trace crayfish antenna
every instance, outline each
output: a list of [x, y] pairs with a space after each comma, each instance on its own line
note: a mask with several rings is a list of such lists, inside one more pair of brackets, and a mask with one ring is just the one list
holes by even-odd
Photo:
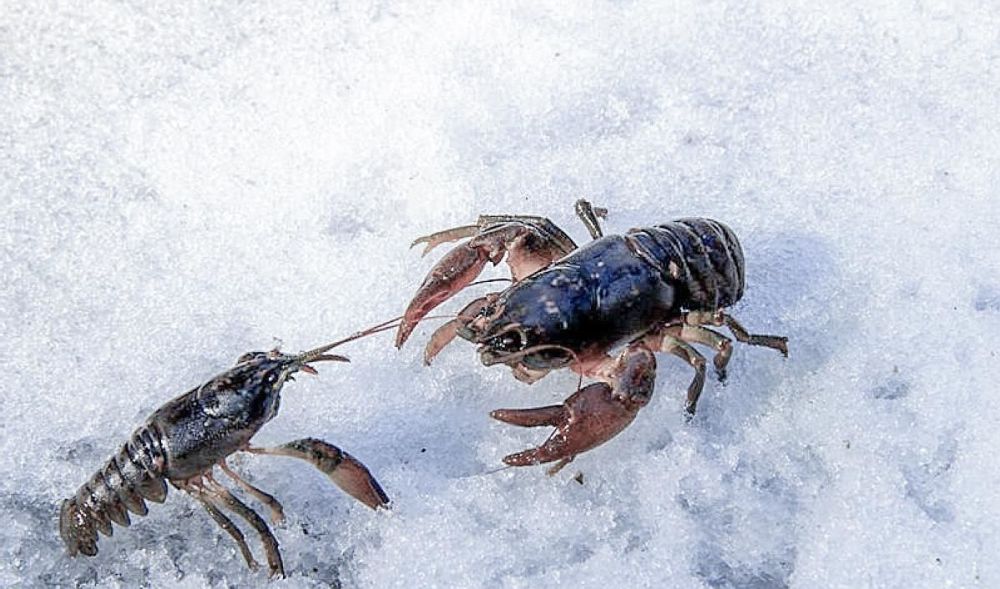
[[302, 353], [298, 357], [303, 364], [314, 361], [336, 361], [349, 362], [350, 360], [343, 356], [331, 354], [326, 354], [326, 352], [343, 344], [381, 332], [397, 328], [402, 317], [400, 316], [378, 324], [357, 332], [345, 338], [336, 341]]
[[471, 476], [486, 476], [496, 474], [503, 471], [513, 468], [513, 466], [509, 465], [506, 465], [499, 467], [482, 472]]
[[312, 357], [309, 362], [324, 361], [350, 362], [349, 358], [344, 356], [332, 354], [322, 354]]

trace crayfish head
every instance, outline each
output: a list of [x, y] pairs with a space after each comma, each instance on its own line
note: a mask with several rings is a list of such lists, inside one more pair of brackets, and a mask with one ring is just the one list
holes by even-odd
[[287, 354], [275, 349], [267, 352], [257, 351], [246, 353], [239, 358], [236, 365], [224, 375], [226, 385], [245, 408], [252, 419], [270, 420], [277, 412], [280, 401], [280, 393], [285, 383], [293, 379], [293, 375], [299, 371], [315, 374], [316, 370], [309, 363], [324, 361], [348, 361], [344, 357], [325, 353], [321, 349], [299, 354]]
[[268, 352], [250, 352], [243, 355], [236, 361], [238, 365], [244, 364], [258, 372], [262, 382], [271, 383], [279, 388], [283, 383], [293, 379], [292, 375], [300, 370], [310, 374], [317, 374], [316, 369], [310, 363], [324, 361], [332, 361], [349, 362], [348, 358], [339, 355], [323, 353], [320, 349], [293, 355], [283, 353], [276, 348]]
[[577, 268], [556, 265], [540, 271], [511, 286], [482, 308], [478, 316], [468, 323], [465, 334], [460, 331], [459, 335], [480, 345], [481, 361], [487, 365], [502, 363], [514, 367], [519, 366], [537, 371], [565, 367], [577, 359], [581, 353], [598, 345], [607, 318], [595, 310], [597, 292]]
[[533, 370], [548, 370], [566, 366], [574, 360], [576, 355], [572, 349], [558, 342], [552, 341], [544, 324], [533, 320], [532, 314], [523, 312], [524, 306], [511, 306], [499, 301], [495, 304], [486, 306], [479, 316], [458, 334], [478, 344], [480, 359], [484, 365], [504, 364], [514, 367], [520, 365]]
[[259, 351], [248, 352], [238, 358], [236, 369], [242, 369], [248, 378], [259, 383], [269, 384], [279, 387], [295, 372], [301, 368], [294, 365], [294, 356], [283, 354], [277, 348], [267, 352]]

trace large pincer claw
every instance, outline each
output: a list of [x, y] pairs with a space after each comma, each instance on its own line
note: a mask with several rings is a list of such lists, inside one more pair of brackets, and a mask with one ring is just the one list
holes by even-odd
[[313, 438], [304, 438], [267, 450], [268, 454], [283, 455], [302, 459], [311, 463], [324, 473], [343, 491], [373, 509], [388, 506], [389, 499], [376, 480], [362, 463], [348, 453], [329, 443]]
[[497, 265], [506, 257], [515, 282], [575, 249], [573, 241], [547, 219], [518, 216], [483, 216], [477, 225], [461, 226], [415, 240], [414, 244], [427, 243], [425, 253], [440, 244], [468, 237], [473, 238], [454, 248], [433, 267], [406, 310], [396, 336], [396, 346], [401, 347], [420, 320], [436, 307], [472, 283], [483, 270], [487, 262]]
[[614, 395], [609, 384], [599, 382], [587, 386], [570, 396], [563, 404], [529, 409], [498, 409], [489, 414], [495, 419], [523, 427], [552, 426], [557, 428], [541, 446], [506, 456], [502, 462], [512, 466], [524, 466], [559, 461], [548, 473], [555, 474], [578, 454], [600, 445], [614, 437], [631, 423], [642, 405]]
[[506, 456], [503, 461], [512, 467], [560, 461], [547, 472], [554, 475], [578, 454], [600, 445], [617, 435], [633, 421], [639, 409], [647, 404], [652, 393], [655, 380], [655, 355], [640, 343], [632, 343], [615, 358], [608, 358], [602, 374], [614, 384], [599, 382], [588, 385], [567, 398], [562, 405], [519, 410], [503, 409], [493, 411], [490, 416], [501, 421], [525, 427], [552, 426], [557, 428], [544, 443], [538, 447]]
[[426, 278], [405, 311], [397, 333], [395, 343], [397, 347], [401, 347], [421, 319], [432, 310], [474, 281], [490, 259], [490, 253], [486, 248], [472, 247], [467, 243], [454, 248], [437, 263]]

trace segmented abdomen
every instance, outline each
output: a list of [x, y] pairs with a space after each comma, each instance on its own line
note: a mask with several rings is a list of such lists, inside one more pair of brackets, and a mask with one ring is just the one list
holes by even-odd
[[114, 456], [82, 486], [74, 496], [63, 501], [60, 519], [60, 532], [71, 556], [81, 553], [88, 556], [97, 555], [98, 532], [112, 536], [112, 522], [124, 526], [130, 526], [128, 511], [141, 516], [146, 515], [147, 509], [144, 499], [159, 503], [165, 500], [167, 492], [164, 476], [165, 456], [158, 429], [148, 424], [136, 430], [118, 453]]
[[730, 228], [720, 222], [704, 218], [683, 218], [652, 227], [629, 231], [629, 235], [637, 244], [641, 254], [658, 267], [667, 281], [680, 290], [682, 305], [685, 309], [714, 311], [735, 304], [742, 296], [744, 288], [744, 259], [742, 249], [737, 238]]

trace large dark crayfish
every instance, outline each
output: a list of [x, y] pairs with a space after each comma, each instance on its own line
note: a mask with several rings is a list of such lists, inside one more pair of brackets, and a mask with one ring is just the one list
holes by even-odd
[[687, 218], [618, 235], [602, 236], [598, 218], [607, 212], [581, 200], [575, 209], [595, 240], [579, 249], [566, 234], [545, 217], [505, 215], [481, 216], [477, 224], [441, 231], [413, 242], [426, 244], [426, 252], [443, 243], [472, 238], [452, 250], [432, 269], [406, 310], [396, 336], [396, 347], [402, 346], [419, 321], [434, 308], [470, 284], [490, 261], [495, 265], [506, 257], [514, 283], [503, 291], [485, 295], [468, 304], [457, 317], [435, 331], [424, 352], [427, 363], [456, 336], [477, 344], [483, 365], [503, 364], [511, 367], [516, 378], [530, 384], [555, 369], [567, 367], [581, 375], [599, 380], [575, 392], [562, 405], [525, 409], [499, 409], [490, 416], [518, 426], [553, 426], [557, 429], [541, 446], [504, 457], [507, 465], [520, 466], [559, 461], [549, 472], [555, 473], [577, 455], [611, 439], [631, 423], [639, 409], [649, 402], [654, 386], [656, 362], [654, 352], [666, 351], [686, 361], [696, 372], [687, 392], [686, 411], [693, 416], [705, 379], [705, 359], [691, 344], [707, 345], [715, 350], [714, 365], [721, 380], [732, 351], [732, 340], [704, 326], [727, 326], [739, 342], [773, 348], [787, 356], [787, 338], [750, 334], [724, 310], [738, 302], [744, 291], [744, 255], [734, 232], [722, 223], [706, 218]]
[[144, 500], [164, 502], [167, 492], [166, 482], [198, 499], [214, 520], [235, 540], [249, 567], [258, 567], [240, 529], [222, 511], [227, 510], [247, 521], [261, 537], [271, 575], [285, 575], [277, 541], [264, 520], [214, 478], [213, 469], [218, 465], [239, 487], [271, 509], [272, 522], [284, 519], [281, 505], [274, 497], [244, 481], [225, 463], [228, 456], [238, 451], [289, 456], [307, 460], [329, 476], [341, 489], [371, 508], [385, 507], [389, 499], [363, 464], [327, 441], [305, 438], [270, 449], [250, 446], [252, 436], [277, 413], [282, 387], [297, 372], [317, 373], [310, 363], [322, 361], [348, 361], [345, 357], [326, 353], [342, 341], [292, 356], [278, 351], [254, 352], [241, 356], [234, 367], [158, 408], [132, 435], [116, 455], [72, 496], [61, 504], [60, 532], [70, 554], [97, 555], [98, 532], [112, 536], [112, 522], [127, 527], [130, 523], [128, 512], [142, 516], [148, 512]]

